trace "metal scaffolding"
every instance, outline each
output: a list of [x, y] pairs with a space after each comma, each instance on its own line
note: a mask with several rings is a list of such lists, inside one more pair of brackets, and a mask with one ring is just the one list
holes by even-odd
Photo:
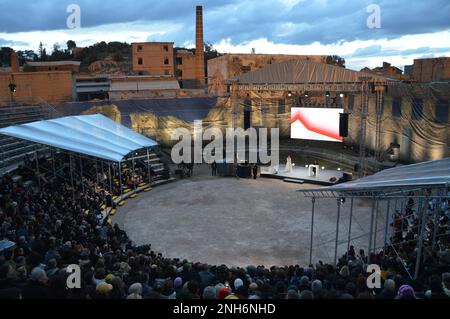
[[[438, 216], [441, 212], [439, 206], [430, 213], [428, 206], [431, 199], [441, 202], [449, 197], [450, 186], [450, 182], [424, 185], [399, 186], [387, 187], [361, 188], [357, 189], [327, 187], [315, 189], [298, 190], [303, 197], [311, 198], [312, 204], [311, 214], [310, 245], [310, 265], [313, 261], [315, 215], [317, 212], [317, 200], [322, 199], [335, 199], [337, 212], [336, 229], [336, 234], [334, 242], [334, 264], [338, 265], [338, 246], [345, 243], [339, 241], [339, 232], [342, 221], [341, 207], [344, 202], [350, 201], [350, 209], [348, 233], [346, 245], [347, 259], [352, 240], [358, 239], [367, 236], [368, 240], [367, 261], [370, 265], [372, 253], [382, 252], [384, 257], [387, 248], [390, 247], [398, 255], [397, 249], [394, 247], [398, 244], [392, 241], [393, 236], [389, 236], [391, 212], [398, 212], [397, 207], [399, 201], [402, 212], [406, 206], [406, 202], [411, 199], [418, 199], [417, 209], [415, 214], [420, 223], [417, 228], [416, 246], [417, 256], [414, 268], [414, 274], [402, 263], [405, 270], [411, 278], [417, 279], [420, 273], [426, 231], [427, 218], [434, 221], [434, 227], [432, 235], [431, 249], [436, 250], [436, 244], [437, 238], [436, 233]], [[368, 232], [356, 238], [352, 238], [352, 225], [354, 216], [355, 204], [355, 200], [362, 200], [371, 201], [371, 209], [370, 224]], [[385, 207], [385, 221], [384, 225], [379, 225], [378, 216], [380, 207]], [[382, 245], [377, 246], [377, 233], [382, 233], [384, 237], [382, 241]], [[394, 200], [395, 205], [391, 205]]]

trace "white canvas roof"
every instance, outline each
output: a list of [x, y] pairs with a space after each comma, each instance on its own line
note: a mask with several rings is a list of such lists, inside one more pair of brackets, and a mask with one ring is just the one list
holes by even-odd
[[366, 177], [353, 181], [329, 187], [307, 190], [301, 190], [298, 192], [327, 191], [347, 192], [394, 188], [428, 187], [442, 185], [450, 185], [450, 158], [443, 158], [445, 159], [397, 167], [384, 170], [371, 176]]
[[233, 79], [227, 80], [225, 82], [235, 81], [242, 84], [325, 84], [348, 83], [361, 83], [361, 77], [369, 77], [371, 81], [380, 82], [387, 82], [392, 80], [387, 78], [369, 73], [355, 71], [332, 65], [301, 60], [288, 60], [246, 73]]
[[57, 148], [116, 162], [122, 161], [126, 156], [132, 152], [143, 148], [157, 146], [156, 142], [100, 114], [91, 115], [72, 116], [7, 127], [0, 130], [1, 134]]

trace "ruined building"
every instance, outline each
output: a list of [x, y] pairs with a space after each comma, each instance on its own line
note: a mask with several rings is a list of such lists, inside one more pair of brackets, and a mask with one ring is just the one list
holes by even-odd
[[192, 50], [180, 49], [174, 49], [174, 42], [154, 42], [132, 43], [132, 47], [133, 71], [140, 75], [154, 76], [164, 78], [170, 81], [175, 77], [179, 83], [180, 88], [203, 88], [205, 85], [205, 74], [203, 24], [203, 14], [201, 5], [196, 7], [196, 48], [194, 54]]

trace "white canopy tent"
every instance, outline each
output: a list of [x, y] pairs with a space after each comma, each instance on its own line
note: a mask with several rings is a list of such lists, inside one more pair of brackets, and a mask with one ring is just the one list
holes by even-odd
[[72, 116], [7, 127], [0, 130], [0, 134], [25, 140], [49, 146], [68, 151], [82, 154], [114, 162], [121, 162], [129, 154], [140, 149], [152, 147], [158, 145], [155, 141], [135, 132], [132, 130], [100, 114], [90, 115]]
[[[352, 239], [352, 223], [354, 204], [354, 199], [361, 199], [372, 202], [370, 228], [368, 234], [364, 234], [368, 239], [368, 262], [370, 265], [370, 254], [380, 248], [385, 251], [388, 246], [393, 248], [396, 253], [394, 246], [388, 240], [388, 234], [392, 220], [392, 211], [397, 212], [397, 202], [400, 202], [400, 214], [410, 198], [414, 198], [417, 202], [415, 212], [419, 221], [416, 237], [413, 241], [417, 241], [417, 256], [413, 275], [405, 268], [411, 278], [418, 278], [422, 256], [424, 242], [428, 237], [426, 225], [430, 222], [437, 226], [442, 208], [441, 204], [450, 198], [450, 157], [445, 159], [397, 167], [385, 170], [370, 176], [353, 181], [329, 187], [298, 190], [301, 195], [312, 198], [312, 209], [310, 251], [310, 264], [312, 262], [315, 204], [317, 199], [332, 198], [337, 199], [337, 214], [334, 261], [337, 262], [339, 240], [339, 227], [342, 222], [341, 217], [341, 206], [350, 199], [350, 210], [347, 247], [348, 253]], [[438, 236], [436, 231], [437, 227], [433, 227], [428, 245], [435, 251]], [[382, 247], [377, 247], [377, 232], [385, 233]], [[383, 209], [385, 225], [378, 226], [378, 214], [383, 214]], [[433, 211], [429, 210], [431, 199], [434, 203]], [[379, 209], [384, 202], [385, 206]]]
[[412, 189], [416, 189], [426, 187], [436, 187], [450, 185], [450, 158], [443, 158], [445, 159], [396, 167], [384, 170], [373, 175], [349, 182], [333, 186], [313, 189], [298, 190], [302, 193], [309, 197], [336, 197], [350, 193], [361, 193], [368, 197], [377, 196], [388, 196], [389, 192], [394, 189], [400, 191], [408, 191]]
[[[79, 167], [80, 171], [79, 176], [84, 177], [82, 157], [95, 157], [95, 165], [97, 184], [99, 183], [98, 172], [98, 159], [101, 163], [101, 169], [103, 173], [103, 161], [107, 162], [110, 195], [113, 194], [113, 186], [111, 168], [117, 167], [121, 196], [123, 191], [122, 182], [121, 163], [130, 159], [126, 158], [131, 154], [132, 172], [135, 172], [135, 152], [142, 149], [146, 149], [149, 184], [151, 180], [150, 174], [151, 170], [149, 148], [157, 146], [157, 142], [142, 135], [100, 114], [90, 115], [72, 116], [23, 124], [0, 129], [0, 134], [44, 145], [70, 152], [70, 179], [74, 195], [73, 154], [80, 158]], [[36, 150], [36, 165], [37, 175], [40, 175], [38, 153]], [[53, 175], [56, 176], [55, 160], [53, 160]], [[84, 192], [84, 181], [81, 177], [81, 185]], [[135, 178], [133, 179], [135, 191], [137, 187]], [[40, 186], [40, 177], [38, 181]]]

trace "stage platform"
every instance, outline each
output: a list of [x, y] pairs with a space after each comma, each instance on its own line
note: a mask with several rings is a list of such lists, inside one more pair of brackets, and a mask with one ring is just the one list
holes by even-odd
[[[276, 168], [272, 167], [261, 167], [261, 177], [270, 178], [282, 179], [288, 182], [292, 182], [314, 184], [326, 186], [334, 185], [339, 179], [343, 178], [344, 175], [342, 171], [332, 170], [328, 169], [322, 170], [321, 168], [317, 176], [309, 176], [309, 168], [303, 167], [294, 166], [291, 172], [285, 172], [285, 165], [281, 164]], [[333, 178], [337, 180], [334, 182], [329, 181]]]

